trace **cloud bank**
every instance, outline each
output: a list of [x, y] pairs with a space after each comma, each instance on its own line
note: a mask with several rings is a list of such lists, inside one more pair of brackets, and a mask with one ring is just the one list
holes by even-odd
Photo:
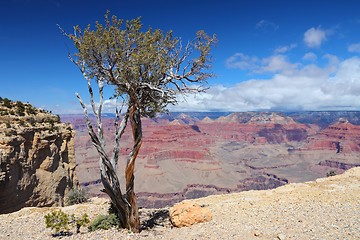
[[[170, 111], [228, 111], [232, 112], [249, 111], [294, 111], [298, 110], [311, 111], [352, 110], [360, 110], [360, 56], [360, 42], [347, 45], [347, 51], [355, 56], [342, 59], [334, 55], [325, 53], [321, 48], [331, 35], [331, 31], [313, 27], [305, 31], [302, 38], [306, 50], [301, 54], [300, 44], [294, 43], [273, 48], [272, 55], [263, 57], [247, 55], [241, 52], [235, 53], [225, 60], [225, 67], [229, 69], [236, 69], [248, 74], [249, 79], [242, 79], [232, 85], [211, 85], [207, 92], [184, 98], [179, 96], [177, 105], [168, 107]], [[104, 112], [114, 112], [115, 101], [107, 100], [104, 105]], [[271, 27], [275, 30], [279, 27], [268, 21], [263, 20], [258, 23], [257, 28]], [[298, 60], [290, 60], [289, 56], [293, 56], [290, 52], [297, 50]]]
[[355, 43], [357, 44], [352, 44], [348, 46], [348, 51], [351, 52], [356, 53], [360, 53], [360, 43]]
[[[188, 98], [187, 101], [182, 101], [178, 105], [171, 108], [172, 111], [243, 111], [276, 110], [282, 111], [291, 110], [360, 110], [360, 58], [354, 57], [340, 61], [337, 57], [330, 55], [322, 56], [327, 62], [325, 67], [320, 67], [313, 64], [290, 63], [284, 55], [277, 55], [262, 59], [247, 56], [243, 54], [236, 54], [229, 58], [230, 66], [242, 69], [247, 68], [252, 71], [261, 72], [265, 71], [274, 73], [270, 79], [252, 79], [237, 84], [233, 86], [226, 86], [220, 85], [212, 86], [207, 93]], [[309, 53], [304, 56], [305, 59], [316, 59], [315, 53]]]

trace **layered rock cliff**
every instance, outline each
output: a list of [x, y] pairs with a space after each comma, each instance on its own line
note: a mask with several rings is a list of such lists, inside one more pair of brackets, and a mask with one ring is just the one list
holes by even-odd
[[60, 122], [58, 116], [49, 113], [45, 111], [33, 108], [30, 104], [26, 104], [0, 99], [0, 213], [6, 213], [18, 210], [23, 207], [34, 206], [60, 206], [64, 204], [64, 200], [70, 189], [79, 184], [75, 173], [76, 161], [75, 163], [74, 132], [71, 126]]
[[[203, 197], [208, 195], [242, 191], [252, 189], [267, 189], [277, 187], [288, 183], [309, 181], [326, 176], [330, 173], [339, 174], [349, 168], [359, 166], [360, 152], [360, 127], [350, 114], [334, 114], [341, 117], [335, 121], [331, 120], [331, 124], [321, 126], [313, 124], [311, 120], [301, 123], [283, 113], [248, 112], [244, 113], [233, 113], [222, 116], [209, 115], [209, 117], [197, 114], [188, 115], [180, 114], [176, 116], [168, 115], [153, 119], [143, 119], [143, 143], [136, 161], [135, 184], [139, 206], [148, 207], [160, 207], [172, 204], [184, 199]], [[85, 124], [82, 116], [67, 116], [66, 121], [71, 121], [77, 132], [75, 142], [78, 167], [77, 168], [80, 184], [87, 188], [92, 195], [101, 196], [102, 186], [99, 173], [98, 160], [98, 154], [92, 144], [87, 132]], [[118, 173], [122, 180], [127, 157], [131, 149], [131, 135], [129, 127], [122, 138]], [[114, 133], [114, 120], [111, 116], [103, 118], [103, 125], [109, 154], [111, 152]], [[121, 182], [121, 186], [125, 186], [125, 182]]]

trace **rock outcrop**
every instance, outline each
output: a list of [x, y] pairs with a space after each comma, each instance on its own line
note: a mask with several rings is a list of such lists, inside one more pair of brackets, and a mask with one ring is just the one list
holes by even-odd
[[198, 223], [207, 222], [211, 220], [212, 218], [212, 214], [210, 210], [204, 206], [200, 206], [199, 204], [195, 204], [187, 201], [183, 201], [185, 202], [178, 203], [171, 207], [169, 212], [170, 212], [169, 216], [172, 223], [174, 227], [187, 227]]
[[331, 150], [337, 153], [342, 153], [360, 152], [360, 126], [351, 124], [350, 122], [343, 118], [340, 118], [339, 121], [331, 125], [319, 132], [316, 136], [308, 138], [308, 142], [306, 148], [313, 150]]
[[59, 117], [42, 110], [35, 109], [29, 104], [23, 104], [19, 102], [11, 102], [7, 104], [0, 101], [0, 213], [9, 213], [20, 209], [24, 207], [37, 206], [60, 206], [64, 204], [64, 201], [70, 189], [78, 185], [78, 182], [75, 173], [76, 161], [75, 163], [74, 132], [71, 126], [60, 122]]

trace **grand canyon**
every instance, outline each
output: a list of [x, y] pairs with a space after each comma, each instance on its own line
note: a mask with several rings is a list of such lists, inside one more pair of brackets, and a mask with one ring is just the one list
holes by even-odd
[[[185, 199], [191, 199], [210, 195], [237, 192], [253, 189], [271, 189], [288, 183], [309, 181], [325, 176], [330, 173], [338, 174], [352, 167], [360, 166], [360, 112], [295, 112], [289, 113], [245, 112], [243, 113], [175, 113], [165, 114], [153, 119], [143, 119], [143, 144], [136, 163], [135, 174], [135, 189], [140, 207], [163, 207]], [[98, 155], [89, 138], [84, 120], [82, 115], [62, 115], [62, 121], [71, 123], [75, 131], [75, 145], [77, 166], [76, 170], [80, 184], [93, 196], [103, 196], [98, 164]], [[127, 156], [131, 148], [130, 130], [128, 129], [121, 141], [121, 152], [118, 172], [119, 176], [123, 176]], [[103, 118], [107, 150], [111, 153], [113, 144], [114, 118], [110, 114]], [[119, 177], [124, 189], [124, 178]]]

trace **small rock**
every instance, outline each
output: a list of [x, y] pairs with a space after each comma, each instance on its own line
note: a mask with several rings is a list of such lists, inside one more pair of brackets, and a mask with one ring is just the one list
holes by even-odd
[[259, 237], [261, 236], [261, 232], [257, 231], [255, 231], [254, 234], [254, 236]]
[[282, 233], [280, 233], [279, 235], [278, 233], [277, 239], [280, 240], [285, 240], [286, 239], [286, 235]]

